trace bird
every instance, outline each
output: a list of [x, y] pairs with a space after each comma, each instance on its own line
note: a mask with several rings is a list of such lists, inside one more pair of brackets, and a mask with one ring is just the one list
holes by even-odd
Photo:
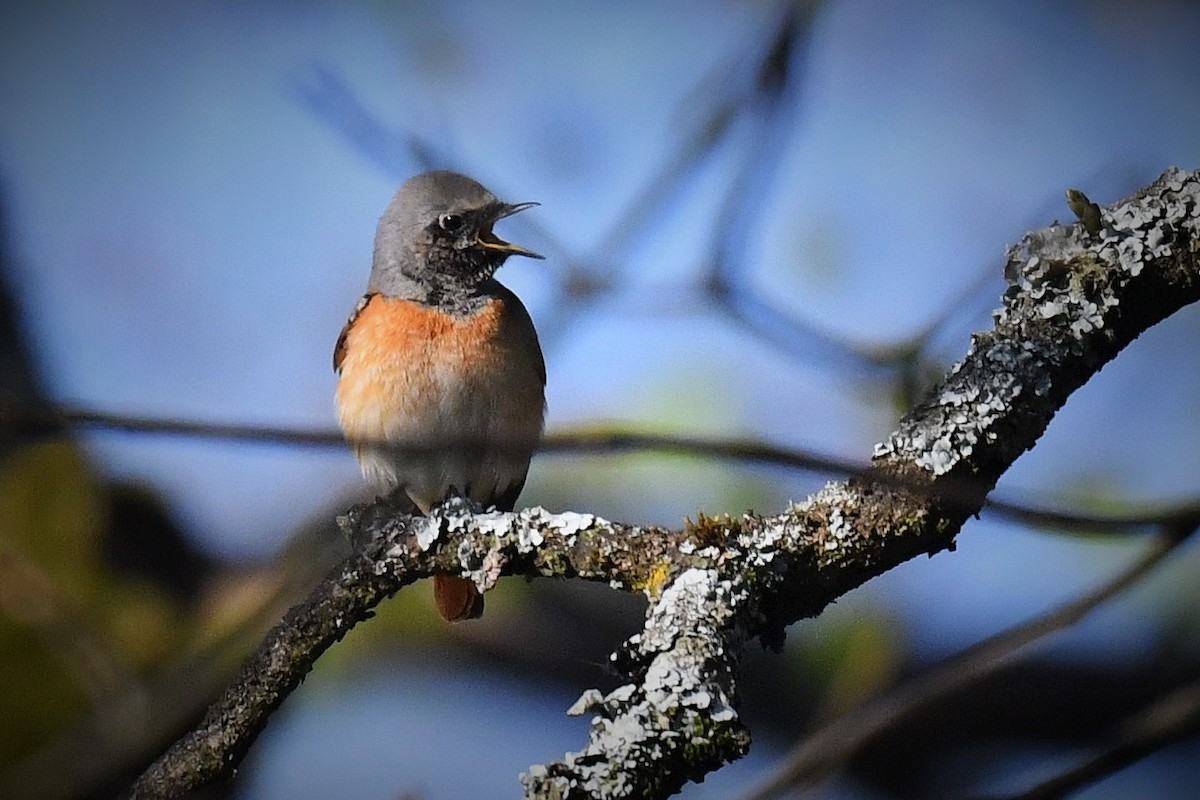
[[[338, 378], [335, 401], [338, 422], [357, 459], [364, 478], [409, 513], [429, 514], [432, 508], [456, 495], [506, 512], [514, 509], [544, 426], [546, 371], [544, 358], [531, 317], [517, 296], [493, 277], [510, 255], [544, 259], [540, 254], [499, 238], [492, 230], [497, 222], [539, 204], [534, 202], [506, 203], [473, 179], [457, 172], [441, 170], [415, 175], [400, 186], [377, 225], [368, 287], [337, 338], [332, 361]], [[479, 617], [483, 611], [483, 596], [469, 578], [442, 574], [432, 576], [438, 613], [449, 623]]]

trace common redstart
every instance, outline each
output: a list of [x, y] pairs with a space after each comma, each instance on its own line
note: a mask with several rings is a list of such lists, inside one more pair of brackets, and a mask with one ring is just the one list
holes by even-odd
[[[426, 515], [434, 505], [456, 495], [506, 511], [513, 509], [543, 429], [546, 374], [542, 352], [530, 316], [518, 298], [492, 277], [510, 255], [544, 258], [493, 234], [494, 223], [537, 204], [503, 202], [474, 180], [452, 171], [435, 171], [414, 176], [400, 187], [378, 224], [368, 289], [340, 333], [332, 360], [339, 377], [335, 400], [341, 427], [367, 480], [402, 503]], [[432, 579], [438, 611], [449, 622], [481, 616], [484, 599], [470, 579], [439, 574]]]

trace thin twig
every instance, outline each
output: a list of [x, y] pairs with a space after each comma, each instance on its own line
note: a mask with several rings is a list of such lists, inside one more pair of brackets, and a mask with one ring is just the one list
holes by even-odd
[[1008, 796], [1003, 800], [1060, 800], [1125, 768], [1171, 744], [1191, 738], [1200, 733], [1200, 681], [1194, 681], [1159, 698], [1128, 719], [1105, 748], [1060, 774], [1018, 794]]
[[[759, 441], [670, 435], [623, 429], [551, 432], [540, 444], [538, 453], [554, 456], [609, 456], [645, 452], [695, 457], [735, 463], [777, 467], [846, 476], [863, 476], [870, 467], [863, 463], [803, 449], [787, 448]], [[51, 410], [39, 407], [0, 406], [0, 427], [28, 435], [61, 435], [64, 422], [84, 428], [148, 435], [191, 437], [271, 445], [346, 448], [342, 433], [329, 429], [209, 422], [157, 416], [123, 414], [75, 406]], [[1022, 499], [990, 496], [986, 510], [1029, 525], [1053, 529], [1115, 534], [1142, 527], [1157, 526], [1200, 515], [1200, 497], [1165, 506], [1130, 507], [1122, 512], [1100, 514], [1041, 507]], [[481, 441], [418, 443], [379, 442], [370, 444], [413, 456], [481, 447]], [[974, 495], [969, 482], [963, 485], [964, 494]]]
[[1068, 628], [1151, 572], [1184, 540], [1166, 533], [1154, 537], [1147, 551], [1122, 570], [1087, 593], [1023, 624], [1010, 628], [982, 641], [911, 680], [826, 725], [808, 736], [789, 754], [763, 785], [746, 795], [746, 800], [768, 800], [796, 787], [814, 785], [835, 772], [871, 739], [909, 715], [995, 672], [1011, 662], [1029, 646], [1054, 633]]

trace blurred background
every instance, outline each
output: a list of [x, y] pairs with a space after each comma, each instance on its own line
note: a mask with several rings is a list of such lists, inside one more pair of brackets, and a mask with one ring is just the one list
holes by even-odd
[[[547, 355], [549, 434], [622, 430], [768, 443], [817, 458], [860, 465], [919, 394], [968, 348], [970, 331], [987, 329], [1003, 288], [1003, 249], [1030, 229], [1072, 218], [1062, 192], [1076, 186], [1104, 205], [1151, 181], [1169, 166], [1200, 166], [1200, 9], [1185, 0], [894, 4], [872, 0], [789, 2], [248, 3], [119, 1], [103, 3], [8, 2], [0, 16], [0, 400], [11, 409], [113, 414], [122, 425], [0, 426], [0, 797], [110, 797], [192, 722], [267, 627], [346, 551], [332, 519], [367, 495], [352, 457], [341, 445], [146, 432], [161, 421], [333, 432], [332, 343], [366, 284], [375, 223], [400, 182], [429, 167], [465, 171], [511, 202], [538, 200], [543, 206], [504, 223], [504, 235], [549, 257], [511, 262], [499, 275], [529, 306]], [[963, 530], [957, 551], [907, 563], [793, 629], [782, 654], [751, 652], [744, 668], [744, 715], [756, 738], [750, 757], [683, 791], [687, 798], [749, 798], [773, 776], [798, 797], [781, 766], [796, 741], [966, 647], [1081, 596], [1147, 553], [1159, 517], [1200, 500], [1200, 313], [1192, 307], [1152, 329], [1071, 399], [1038, 446], [1005, 475], [995, 496], [1024, 507], [1083, 515], [1143, 515], [1150, 525], [1061, 527], [986, 512]], [[639, 627], [644, 601], [597, 586], [507, 580], [489, 598], [486, 619], [449, 628], [436, 619], [428, 589], [402, 592], [330, 653], [274, 719], [235, 779], [213, 798], [439, 798], [516, 796], [518, 772], [583, 745], [587, 721], [562, 714], [585, 687], [613, 687], [606, 654]], [[1104, 748], [1127, 717], [1200, 676], [1196, 548], [1185, 542], [1127, 590], [1002, 668], [889, 724], [828, 764], [836, 773], [807, 792], [837, 798], [1015, 795]], [[678, 455], [553, 452], [536, 458], [521, 503], [674, 527], [699, 513], [777, 512], [843, 474]], [[1083, 790], [1078, 797], [1192, 797], [1200, 783], [1200, 747], [1187, 738]]]

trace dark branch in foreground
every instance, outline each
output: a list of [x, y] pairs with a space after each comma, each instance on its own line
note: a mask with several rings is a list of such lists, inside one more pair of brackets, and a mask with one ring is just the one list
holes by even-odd
[[133, 788], [135, 798], [172, 797], [230, 774], [274, 710], [326, 649], [384, 598], [419, 578], [447, 570], [469, 576], [485, 591], [502, 575], [536, 575], [605, 581], [615, 588], [645, 592], [651, 599], [644, 628], [611, 657], [626, 682], [606, 696], [588, 689], [571, 711], [593, 715], [589, 740], [581, 751], [532, 769], [522, 778], [528, 798], [658, 798], [744, 754], [750, 741], [736, 709], [738, 659], [752, 639], [776, 647], [790, 622], [816, 614], [844, 593], [913, 556], [949, 548], [962, 524], [981, 508], [996, 479], [1037, 440], [1068, 396], [1145, 329], [1200, 297], [1200, 178], [1174, 169], [1134, 197], [1103, 210], [1098, 233], [1060, 224], [1031, 234], [1009, 252], [1010, 285], [992, 331], [974, 336], [970, 352], [877, 449], [872, 468], [774, 516], [708, 519], [678, 530], [628, 526], [573, 512], [480, 513], [451, 502], [426, 519], [398, 516], [383, 502], [353, 510], [340, 521], [356, 551], [306, 602], [289, 613], [197, 727], [152, 765]]

